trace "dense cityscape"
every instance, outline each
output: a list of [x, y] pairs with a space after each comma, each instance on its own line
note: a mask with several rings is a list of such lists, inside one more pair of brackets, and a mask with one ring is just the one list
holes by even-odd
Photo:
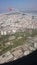
[[4, 63], [15, 60], [22, 57], [27, 55], [31, 53], [35, 50], [37, 49], [37, 15], [33, 15], [28, 13], [20, 12], [12, 12], [14, 13], [0, 14], [0, 64], [3, 63]]

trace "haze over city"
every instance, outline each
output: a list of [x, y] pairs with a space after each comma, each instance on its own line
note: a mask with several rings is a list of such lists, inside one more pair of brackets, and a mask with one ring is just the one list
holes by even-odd
[[37, 0], [0, 0], [0, 13], [8, 12], [9, 10], [7, 9], [11, 8], [12, 10], [16, 9], [23, 10], [30, 10], [37, 11]]

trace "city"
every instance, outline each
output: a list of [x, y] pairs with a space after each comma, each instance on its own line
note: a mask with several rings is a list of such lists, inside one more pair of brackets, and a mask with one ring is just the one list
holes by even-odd
[[20, 12], [14, 12], [14, 13], [0, 14], [0, 64], [3, 63], [4, 63], [15, 60], [22, 57], [27, 55], [31, 53], [35, 50], [37, 49], [37, 15], [33, 15], [28, 13]]

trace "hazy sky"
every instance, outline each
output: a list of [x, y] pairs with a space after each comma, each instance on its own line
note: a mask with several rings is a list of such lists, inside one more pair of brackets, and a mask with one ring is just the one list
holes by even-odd
[[10, 8], [21, 9], [26, 9], [27, 10], [28, 9], [33, 10], [37, 10], [37, 0], [0, 0], [0, 12], [4, 12], [3, 11], [5, 12], [8, 8], [12, 7]]

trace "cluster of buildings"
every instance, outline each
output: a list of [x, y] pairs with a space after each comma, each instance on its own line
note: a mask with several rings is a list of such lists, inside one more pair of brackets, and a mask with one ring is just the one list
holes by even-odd
[[[1, 35], [14, 34], [16, 32], [17, 32], [22, 29], [24, 32], [25, 28], [32, 29], [37, 29], [37, 16], [33, 16], [30, 14], [24, 14], [24, 16], [21, 12], [21, 14], [16, 13], [14, 14], [8, 14], [0, 15], [0, 37]], [[25, 55], [27, 55], [36, 49], [37, 49], [37, 36], [36, 36], [33, 38], [29, 37], [27, 43], [24, 45], [18, 46], [20, 47], [13, 48], [5, 53], [1, 55], [0, 56], [0, 64], [3, 63], [15, 60]], [[9, 40], [14, 39], [16, 38], [13, 36], [11, 37], [13, 38], [9, 38]], [[4, 44], [9, 45], [10, 45], [10, 42], [8, 42]], [[20, 38], [22, 37], [18, 37], [18, 39]], [[30, 31], [31, 33], [31, 30]]]
[[14, 33], [20, 29], [24, 29], [22, 28], [26, 29], [24, 28], [30, 28], [34, 29], [37, 28], [37, 16], [32, 16], [31, 14], [27, 14], [23, 15], [22, 13], [18, 14], [20, 13], [16, 13], [14, 14], [4, 14], [0, 15], [0, 34], [3, 35], [10, 34]]
[[[0, 56], [0, 64], [10, 62], [8, 61], [13, 61], [17, 59], [27, 55], [31, 53], [35, 50], [37, 49], [37, 36], [33, 37], [28, 37], [28, 38], [25, 44], [19, 46], [11, 49], [12, 50], [9, 50], [1, 55]], [[10, 42], [8, 42], [4, 44], [8, 45], [6, 46], [10, 45]], [[12, 36], [13, 39], [16, 39], [14, 38], [16, 37]], [[21, 37], [18, 37], [19, 40]], [[11, 39], [10, 37], [9, 39]]]
[[33, 53], [31, 52], [35, 50], [36, 49], [26, 44], [24, 45], [22, 45], [18, 47], [11, 49], [11, 51], [8, 51], [0, 56], [0, 64], [10, 62], [8, 61], [13, 61], [24, 56], [28, 55], [29, 53]]

